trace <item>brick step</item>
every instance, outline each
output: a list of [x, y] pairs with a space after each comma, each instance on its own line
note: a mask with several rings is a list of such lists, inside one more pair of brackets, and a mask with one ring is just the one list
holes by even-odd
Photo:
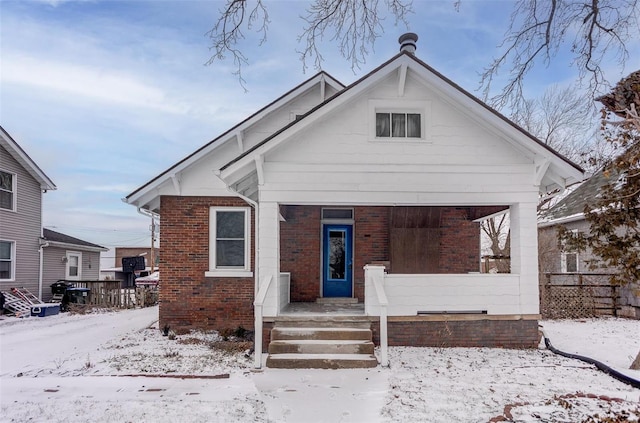
[[377, 367], [378, 363], [375, 356], [367, 354], [273, 354], [269, 354], [265, 365], [270, 368], [285, 368], [289, 369], [300, 368], [333, 369], [366, 368], [372, 368]]
[[368, 341], [372, 341], [372, 330], [363, 328], [344, 327], [340, 328], [336, 327], [274, 327], [271, 331], [271, 341], [284, 340], [343, 340]]
[[367, 354], [372, 355], [374, 352], [374, 345], [372, 341], [352, 340], [278, 340], [270, 342], [268, 350], [270, 354]]

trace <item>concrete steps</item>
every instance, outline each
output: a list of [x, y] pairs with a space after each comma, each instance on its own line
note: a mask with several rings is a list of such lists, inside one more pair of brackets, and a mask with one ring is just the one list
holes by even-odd
[[308, 318], [304, 319], [289, 319], [275, 322], [275, 326], [271, 331], [271, 338], [266, 365], [271, 368], [317, 368], [328, 369], [367, 368], [376, 367], [378, 363], [374, 355], [374, 346], [369, 322], [355, 319], [325, 318]]

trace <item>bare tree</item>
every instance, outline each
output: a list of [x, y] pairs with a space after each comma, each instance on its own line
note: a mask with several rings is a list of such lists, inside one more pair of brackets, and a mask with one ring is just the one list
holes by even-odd
[[598, 129], [598, 122], [599, 116], [592, 106], [592, 98], [582, 94], [576, 86], [570, 86], [563, 89], [554, 85], [545, 90], [541, 97], [522, 101], [510, 117], [515, 122], [549, 146], [567, 158], [579, 164], [589, 171], [594, 171], [613, 156], [614, 152], [609, 143], [605, 141]]
[[[511, 15], [511, 21], [502, 44], [503, 52], [487, 67], [482, 75], [481, 84], [486, 101], [498, 109], [507, 106], [514, 108], [524, 99], [523, 84], [527, 74], [539, 61], [548, 66], [560, 49], [566, 45], [570, 47], [573, 57], [573, 65], [578, 69], [580, 81], [588, 80], [588, 90], [592, 99], [597, 92], [607, 87], [601, 64], [605, 56], [613, 58], [623, 67], [628, 57], [627, 42], [637, 39], [639, 32], [640, 14], [638, 0], [518, 0]], [[508, 81], [499, 94], [490, 98], [492, 85], [497, 75], [504, 67], [508, 67], [510, 72]]]
[[[493, 106], [500, 109], [507, 105], [513, 107], [524, 100], [523, 85], [526, 75], [539, 62], [548, 66], [561, 48], [568, 45], [573, 55], [573, 64], [579, 71], [580, 81], [586, 79], [592, 95], [605, 83], [601, 64], [604, 58], [613, 58], [622, 66], [628, 57], [627, 42], [638, 38], [640, 15], [638, 0], [519, 0], [514, 6], [502, 46], [503, 52], [483, 71], [481, 85], [486, 99]], [[414, 0], [309, 0], [309, 5], [302, 19], [303, 27], [298, 38], [306, 46], [299, 52], [305, 69], [312, 59], [315, 67], [320, 68], [323, 58], [318, 43], [326, 37], [338, 46], [340, 52], [351, 64], [352, 69], [359, 68], [382, 33], [386, 15], [395, 18], [395, 23], [401, 22], [408, 26], [407, 18], [413, 11]], [[243, 85], [242, 68], [249, 60], [242, 52], [239, 44], [248, 32], [254, 31], [259, 35], [260, 45], [266, 41], [270, 21], [265, 0], [225, 0], [215, 24], [209, 33], [213, 53], [208, 63], [232, 57], [236, 74]], [[496, 76], [505, 67], [510, 67], [510, 75], [502, 91], [496, 96], [489, 98]], [[463, 14], [464, 1], [452, 0], [453, 9]], [[422, 8], [428, 4], [420, 2]]]
[[[308, 61], [314, 58], [314, 66], [320, 69], [323, 58], [317, 43], [330, 33], [330, 40], [338, 45], [341, 55], [351, 63], [352, 69], [356, 69], [365, 62], [370, 49], [374, 46], [375, 41], [384, 32], [383, 23], [388, 11], [395, 19], [396, 23], [401, 22], [408, 26], [406, 18], [412, 11], [412, 0], [312, 0], [303, 17], [304, 27], [298, 41], [305, 40], [306, 46], [299, 53], [305, 69]], [[246, 31], [256, 31], [260, 37], [260, 45], [266, 41], [268, 28], [270, 23], [268, 11], [263, 0], [226, 0], [224, 6], [219, 10], [220, 16], [211, 30], [207, 33], [212, 43], [210, 49], [214, 52], [207, 64], [226, 59], [228, 55], [232, 56], [236, 75], [244, 87], [244, 81], [241, 67], [248, 64], [248, 59], [242, 52], [238, 44], [244, 39]]]

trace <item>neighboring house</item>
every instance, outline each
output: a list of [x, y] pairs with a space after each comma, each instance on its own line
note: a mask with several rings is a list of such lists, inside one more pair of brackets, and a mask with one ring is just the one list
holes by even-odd
[[47, 302], [52, 296], [50, 285], [60, 280], [74, 281], [87, 280], [98, 280], [100, 275], [99, 265], [101, 252], [106, 252], [108, 249], [99, 245], [91, 243], [48, 229], [44, 228], [41, 243], [43, 247], [43, 288], [42, 299]]
[[[325, 72], [321, 71], [128, 195], [125, 202], [161, 216], [160, 255], [160, 325], [180, 329], [200, 327], [213, 329], [251, 327], [256, 329], [256, 367], [261, 365], [261, 352], [271, 329], [285, 314], [292, 320], [291, 306], [329, 298], [356, 298], [380, 345], [404, 345], [536, 347], [539, 315], [536, 218], [538, 193], [582, 179], [582, 170], [430, 67], [403, 46], [401, 52], [356, 82], [346, 87]], [[508, 208], [511, 214], [511, 274], [480, 274], [480, 220]]]
[[0, 126], [0, 291], [6, 291], [13, 287], [24, 287], [41, 298], [43, 293], [42, 254], [40, 239], [42, 235], [42, 195], [50, 190], [55, 190], [56, 186], [9, 134]]
[[[574, 186], [551, 206], [543, 208], [539, 213], [538, 223], [539, 233], [539, 269], [543, 274], [542, 283], [546, 283], [545, 274], [554, 274], [556, 280], [567, 282], [577, 283], [573, 274], [613, 273], [617, 270], [599, 266], [600, 258], [592, 253], [589, 249], [585, 251], [578, 251], [561, 247], [558, 238], [558, 227], [563, 226], [569, 231], [586, 233], [590, 232], [590, 223], [585, 219], [584, 211], [586, 204], [595, 204], [600, 188], [610, 181], [600, 170], [581, 184]], [[628, 285], [619, 288], [620, 295], [619, 314], [633, 318], [640, 318], [640, 284], [636, 281], [631, 281]], [[608, 277], [597, 277], [593, 275], [588, 275], [589, 283], [608, 283]], [[615, 174], [609, 178], [618, 178]], [[595, 269], [589, 265], [597, 265]], [[560, 275], [567, 273], [567, 277]]]
[[114, 256], [114, 260], [110, 262], [113, 265], [105, 267], [100, 270], [100, 279], [119, 280], [125, 283], [130, 276], [123, 272], [122, 261], [122, 257], [128, 257], [143, 256], [144, 258], [146, 268], [144, 272], [139, 274], [147, 275], [158, 270], [159, 258], [159, 249], [154, 247], [154, 261], [155, 263], [153, 271], [148, 263], [151, 256], [151, 247], [116, 247], [112, 249]]

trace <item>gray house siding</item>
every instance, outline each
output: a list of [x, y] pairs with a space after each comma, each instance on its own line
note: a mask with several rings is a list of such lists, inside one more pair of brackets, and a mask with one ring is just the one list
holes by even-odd
[[0, 209], [0, 239], [15, 242], [15, 274], [13, 280], [0, 280], [0, 290], [4, 291], [14, 287], [25, 287], [38, 296], [39, 264], [39, 239], [41, 235], [41, 226], [42, 194], [39, 183], [12, 157], [4, 147], [0, 146], [0, 170], [16, 175], [16, 211]]
[[66, 277], [66, 264], [62, 259], [69, 252], [82, 252], [82, 268], [81, 279], [86, 280], [99, 280], [99, 274], [100, 252], [84, 251], [80, 248], [65, 248], [51, 246], [44, 248], [43, 263], [43, 300], [48, 301], [52, 296], [50, 285]]

